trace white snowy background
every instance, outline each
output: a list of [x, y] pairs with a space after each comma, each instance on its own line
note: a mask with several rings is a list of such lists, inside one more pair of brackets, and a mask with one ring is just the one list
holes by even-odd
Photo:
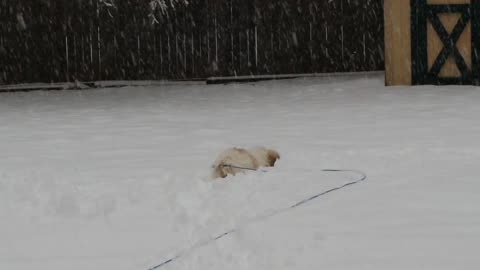
[[[17, 270], [104, 270], [108, 269], [145, 270], [189, 247], [232, 228], [239, 228], [238, 232], [192, 251], [161, 269], [266, 269], [390, 270], [397, 269], [477, 269], [480, 264], [480, 170], [480, 92], [478, 87], [384, 87], [382, 77], [367, 78], [331, 78], [303, 79], [227, 85], [180, 85], [75, 91], [12, 93], [0, 93], [0, 269]], [[208, 178], [210, 165], [220, 151], [227, 147], [258, 145], [276, 148], [283, 156], [277, 166], [266, 173], [253, 172], [223, 181], [212, 181]], [[301, 207], [268, 219], [248, 223], [254, 217], [292, 204], [306, 197], [351, 180], [355, 176], [320, 172], [326, 168], [348, 168], [362, 170], [368, 174], [367, 181], [321, 198]]]

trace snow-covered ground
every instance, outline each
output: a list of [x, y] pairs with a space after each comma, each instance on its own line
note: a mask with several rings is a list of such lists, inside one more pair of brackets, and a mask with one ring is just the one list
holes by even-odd
[[[238, 228], [237, 232], [187, 253], [162, 269], [266, 269], [390, 270], [395, 269], [478, 269], [480, 244], [480, 89], [475, 87], [384, 87], [382, 77], [368, 78], [313, 78], [234, 85], [181, 85], [75, 91], [16, 93], [0, 93], [0, 269], [73, 270], [145, 270], [196, 244], [233, 228]], [[263, 145], [275, 148], [283, 155], [277, 166], [266, 173], [254, 172], [221, 181], [209, 181], [209, 168], [218, 153], [226, 147]], [[353, 175], [321, 172], [323, 168], [348, 168], [361, 170], [369, 174], [367, 181], [321, 198], [303, 206], [267, 219], [253, 219], [355, 178]]]

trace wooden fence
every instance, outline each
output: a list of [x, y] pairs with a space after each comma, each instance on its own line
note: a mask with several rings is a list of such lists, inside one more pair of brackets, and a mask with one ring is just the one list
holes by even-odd
[[97, 0], [0, 0], [0, 83], [40, 82], [113, 80], [184, 79], [239, 75], [358, 71], [382, 70], [384, 66], [383, 46], [383, 0], [189, 0], [187, 5], [180, 4], [155, 17], [158, 22], [152, 23], [148, 1], [143, 0], [117, 0], [114, 7], [110, 7]]

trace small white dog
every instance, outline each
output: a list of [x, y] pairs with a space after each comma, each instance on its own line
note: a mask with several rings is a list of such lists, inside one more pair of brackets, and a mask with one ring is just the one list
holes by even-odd
[[235, 175], [238, 173], [252, 170], [256, 170], [262, 167], [273, 167], [280, 156], [278, 152], [274, 150], [260, 147], [250, 149], [236, 148], [231, 148], [226, 150], [219, 155], [213, 166], [212, 179], [220, 178], [224, 178], [228, 175]]

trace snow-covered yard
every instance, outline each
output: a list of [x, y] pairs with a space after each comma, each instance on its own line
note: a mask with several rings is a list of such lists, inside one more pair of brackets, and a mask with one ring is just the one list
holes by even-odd
[[[80, 91], [0, 93], [0, 269], [73, 270], [145, 270], [196, 244], [233, 228], [238, 228], [238, 232], [187, 253], [162, 269], [266, 269], [390, 270], [395, 269], [478, 269], [480, 244], [480, 87], [384, 87], [382, 77], [367, 78], [316, 78], [229, 85], [179, 85]], [[209, 181], [209, 168], [218, 153], [226, 147], [258, 145], [276, 148], [283, 156], [277, 166], [266, 173], [254, 172], [221, 181]], [[350, 180], [352, 175], [321, 172], [325, 168], [361, 169], [369, 175], [367, 181], [321, 198], [303, 206], [267, 219], [250, 221], [254, 218]]]

